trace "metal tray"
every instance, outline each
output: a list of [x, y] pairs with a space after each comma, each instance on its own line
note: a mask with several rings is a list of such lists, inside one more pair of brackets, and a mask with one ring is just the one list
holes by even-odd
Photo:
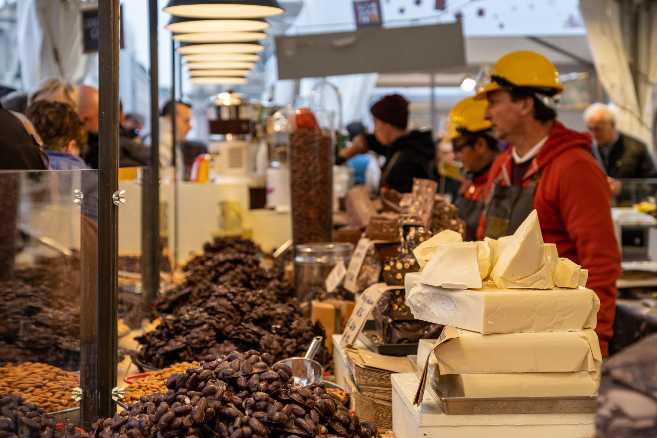
[[453, 415], [478, 415], [501, 414], [573, 414], [596, 413], [596, 397], [532, 398], [481, 398], [473, 399], [462, 397], [438, 397], [443, 413]]
[[376, 331], [368, 330], [364, 330], [359, 336], [359, 340], [370, 350], [383, 355], [402, 357], [403, 356], [413, 355], [417, 353], [418, 343], [406, 344], [386, 344], [382, 342], [381, 338]]
[[440, 385], [432, 378], [431, 391], [441, 406], [443, 413], [453, 415], [485, 415], [508, 414], [573, 414], [596, 413], [597, 398], [589, 396], [575, 397], [500, 397], [472, 398], [463, 396], [463, 389], [453, 375], [442, 376], [443, 384]]

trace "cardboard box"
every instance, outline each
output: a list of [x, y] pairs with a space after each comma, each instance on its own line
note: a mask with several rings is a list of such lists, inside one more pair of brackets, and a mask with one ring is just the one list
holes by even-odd
[[314, 322], [319, 321], [324, 328], [326, 336], [326, 348], [332, 353], [333, 346], [332, 339], [334, 334], [342, 334], [345, 325], [354, 310], [355, 302], [343, 300], [333, 300], [319, 301], [313, 300], [311, 308], [311, 320]]
[[484, 335], [451, 327], [445, 327], [434, 350], [440, 374], [485, 374], [508, 373], [569, 373], [580, 372], [599, 373], [602, 359], [597, 336], [594, 331], [525, 333], [519, 333]]
[[411, 290], [407, 289], [406, 302], [417, 319], [485, 334], [493, 334], [527, 332], [572, 331], [596, 328], [597, 314], [600, 304], [598, 297], [594, 292], [586, 288], [542, 290], [499, 289], [489, 288], [474, 290], [448, 290], [415, 283], [416, 277], [407, 273], [406, 284]]

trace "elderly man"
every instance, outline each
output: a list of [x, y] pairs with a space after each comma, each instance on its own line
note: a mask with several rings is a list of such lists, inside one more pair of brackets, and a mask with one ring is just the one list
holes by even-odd
[[657, 177], [657, 170], [652, 155], [644, 144], [619, 132], [616, 126], [615, 114], [609, 106], [601, 103], [595, 103], [586, 109], [584, 116], [585, 123], [594, 140], [593, 151], [596, 158], [602, 166], [608, 177], [615, 179]]
[[556, 67], [542, 55], [529, 51], [510, 52], [498, 60], [492, 68], [490, 81], [478, 94], [478, 99], [487, 99], [486, 119], [490, 120], [495, 137], [511, 146], [495, 160], [490, 172], [486, 197], [487, 201], [480, 229], [486, 236], [496, 238], [513, 233], [533, 209], [537, 211], [545, 243], [555, 243], [560, 256], [570, 259], [589, 270], [588, 287], [595, 291], [601, 301], [597, 329], [603, 354], [607, 353], [608, 342], [612, 335], [616, 300], [616, 281], [620, 273], [620, 256], [611, 215], [610, 194], [605, 175], [592, 156], [590, 137], [568, 129], [558, 121], [554, 103], [556, 95], [564, 91]]

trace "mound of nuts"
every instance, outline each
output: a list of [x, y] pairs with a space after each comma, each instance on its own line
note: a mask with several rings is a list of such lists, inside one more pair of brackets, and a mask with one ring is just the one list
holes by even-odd
[[293, 383], [291, 369], [285, 365], [277, 364], [269, 366], [258, 352], [252, 350], [245, 353], [233, 352], [214, 361], [205, 363], [201, 367], [187, 369], [184, 373], [172, 375], [167, 382], [168, 393], [145, 396], [114, 417], [98, 421], [94, 426], [96, 437], [184, 437], [260, 438], [307, 437], [326, 438], [333, 437], [366, 438], [379, 436], [375, 428], [354, 416], [321, 386], [301, 387]]
[[78, 373], [65, 371], [53, 366], [41, 363], [24, 362], [26, 363], [8, 363], [0, 367], [0, 394], [20, 397], [28, 403], [33, 404], [47, 412], [54, 412], [71, 408], [78, 407], [71, 394], [75, 388], [80, 386]]
[[130, 383], [125, 389], [123, 395], [123, 402], [130, 403], [137, 401], [143, 396], [158, 393], [167, 393], [166, 381], [174, 374], [183, 373], [189, 368], [197, 367], [200, 365], [195, 362], [181, 362], [156, 372], [149, 372], [142, 378], [137, 379]]

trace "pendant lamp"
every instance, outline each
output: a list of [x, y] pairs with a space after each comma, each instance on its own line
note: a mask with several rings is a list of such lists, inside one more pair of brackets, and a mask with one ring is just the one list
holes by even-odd
[[247, 79], [243, 77], [202, 77], [198, 78], [192, 78], [191, 83], [195, 85], [242, 85], [247, 84]]
[[189, 71], [190, 78], [209, 77], [243, 77], [247, 76], [251, 71], [247, 69], [229, 69], [215, 70], [209, 69], [207, 70], [195, 70]]
[[174, 39], [179, 42], [200, 43], [211, 43], [234, 42], [247, 42], [264, 40], [268, 36], [263, 32], [213, 32], [211, 33], [196, 33], [178, 34], [174, 35]]
[[252, 69], [256, 63], [252, 62], [191, 62], [186, 64], [187, 68], [190, 70], [213, 69]]
[[195, 54], [183, 56], [183, 60], [187, 63], [198, 62], [249, 62], [256, 63], [259, 59], [259, 54], [243, 53], [208, 53], [206, 54]]
[[173, 33], [219, 32], [259, 32], [267, 30], [270, 25], [263, 19], [251, 19], [229, 20], [206, 19], [190, 18], [172, 16], [166, 29]]
[[279, 15], [284, 12], [276, 0], [170, 0], [164, 10], [165, 12], [175, 16], [206, 18], [261, 18]]
[[259, 53], [263, 51], [263, 46], [258, 43], [232, 43], [228, 44], [224, 43], [225, 44], [184, 44], [176, 50], [182, 55], [203, 54], [228, 54]]

